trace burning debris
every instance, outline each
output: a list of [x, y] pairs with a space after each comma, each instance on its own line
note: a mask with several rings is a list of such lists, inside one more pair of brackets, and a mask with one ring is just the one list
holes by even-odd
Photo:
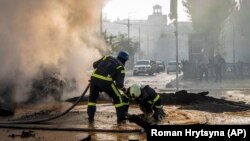
[[42, 110], [38, 112], [30, 113], [30, 114], [28, 113], [18, 118], [10, 120], [8, 121], [27, 121], [37, 119], [41, 119], [55, 116], [55, 115], [59, 113], [57, 112], [56, 112], [53, 110]]
[[[0, 34], [0, 62], [1, 66], [0, 75], [0, 115], [11, 115], [14, 111], [13, 105], [16, 103], [34, 102], [51, 97], [57, 101], [61, 100], [62, 93], [69, 91], [82, 90], [87, 84], [88, 80], [82, 79], [87, 75], [86, 70], [90, 70], [93, 60], [100, 56], [99, 51], [105, 51], [106, 47], [105, 43], [95, 31], [99, 26], [99, 14], [105, 2], [99, 0], [83, 1], [70, 1], [66, 0], [54, 1], [46, 0], [42, 1], [36, 0], [28, 0], [24, 2], [11, 1], [7, 0], [0, 0], [0, 30], [2, 31]], [[7, 101], [5, 95], [11, 98]], [[56, 66], [51, 68], [51, 65]]]
[[14, 114], [15, 108], [11, 105], [4, 103], [6, 104], [2, 104], [1, 102], [0, 107], [0, 116], [9, 116]]
[[62, 100], [61, 98], [64, 92], [65, 93], [69, 93], [76, 92], [78, 89], [79, 83], [76, 78], [72, 77], [67, 77], [63, 76], [58, 67], [54, 66], [45, 66], [47, 67], [42, 67], [32, 82], [32, 86], [30, 94], [31, 96], [28, 102], [35, 102], [40, 101], [49, 97], [53, 97], [53, 99], [57, 101], [61, 101]]
[[12, 97], [14, 90], [13, 86], [9, 84], [0, 84], [0, 116], [9, 116], [14, 114], [15, 109], [15, 105], [13, 101]]
[[59, 69], [51, 67], [46, 67], [48, 68], [41, 68], [36, 78], [35, 77], [32, 83], [31, 96], [29, 100], [27, 101], [32, 102], [34, 102], [39, 101], [45, 98], [49, 98], [47, 97], [50, 96], [54, 98], [54, 100], [59, 101], [61, 100], [61, 97], [66, 86], [66, 82], [62, 77], [60, 73]]
[[[31, 90], [27, 93], [29, 96], [27, 100], [22, 103], [26, 103], [25, 104], [31, 103], [35, 103], [40, 102], [46, 100], [51, 97], [56, 101], [61, 101], [61, 97], [64, 92], [71, 92], [77, 89], [77, 83], [75, 79], [68, 80], [62, 77], [62, 76], [58, 68], [50, 66], [46, 66], [48, 67], [41, 67], [41, 68], [36, 76], [33, 80], [32, 83], [31, 87], [32, 86]], [[0, 116], [6, 116], [13, 115], [15, 111], [15, 107], [14, 105], [16, 104], [12, 99], [14, 93], [15, 87], [14, 85], [8, 85], [4, 87], [4, 85], [2, 85], [0, 89], [0, 95], [1, 93], [0, 102]]]

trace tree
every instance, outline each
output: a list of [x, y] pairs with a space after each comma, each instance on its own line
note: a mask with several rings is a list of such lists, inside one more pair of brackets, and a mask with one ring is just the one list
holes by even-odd
[[134, 61], [134, 56], [137, 51], [138, 51], [139, 47], [139, 42], [137, 41], [133, 41], [130, 37], [129, 40], [126, 34], [121, 34], [120, 32], [116, 38], [115, 46], [114, 51], [117, 52], [122, 51], [120, 50], [127, 51], [129, 53], [130, 57], [130, 64], [129, 62], [128, 67], [132, 68]]
[[177, 17], [177, 0], [171, 0], [170, 3], [170, 15], [169, 16], [171, 20], [174, 19], [178, 18]]
[[184, 0], [183, 3], [187, 10], [186, 11], [189, 15], [192, 21], [193, 26], [194, 30], [198, 33], [200, 33], [206, 36], [206, 40], [210, 47], [208, 48], [207, 48], [210, 59], [214, 54], [214, 50], [218, 48], [220, 36], [220, 33], [224, 24], [225, 20], [227, 19], [231, 12], [234, 8], [236, 4], [234, 0]]
[[234, 11], [237, 13], [237, 17], [235, 14], [235, 17], [237, 21], [239, 27], [240, 33], [242, 36], [249, 37], [250, 35], [250, 27], [249, 29], [250, 21], [250, 13], [249, 15], [250, 11], [250, 4], [249, 0], [240, 0], [239, 3], [240, 7], [239, 11]]
[[246, 62], [250, 62], [250, 58], [249, 54], [250, 48], [249, 49], [250, 42], [249, 38], [250, 38], [250, 1], [248, 0], [239, 0], [239, 7], [237, 8], [232, 16], [231, 20], [231, 24], [230, 22], [232, 28], [230, 29], [232, 30], [234, 35], [232, 36], [236, 39], [234, 39], [235, 52], [235, 57], [239, 60]]
[[109, 47], [107, 53], [110, 54], [118, 53], [120, 51], [127, 51], [129, 53], [130, 57], [130, 63], [127, 65], [131, 68], [134, 62], [134, 56], [137, 51], [138, 51], [139, 47], [139, 43], [138, 41], [134, 41], [130, 38], [129, 40], [126, 34], [122, 34], [120, 33], [116, 36], [110, 35], [109, 37], [105, 31], [103, 34], [105, 40]]

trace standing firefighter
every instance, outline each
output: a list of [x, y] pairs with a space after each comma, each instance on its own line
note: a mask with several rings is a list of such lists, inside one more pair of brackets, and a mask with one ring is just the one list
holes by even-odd
[[125, 111], [127, 114], [129, 106], [129, 101], [132, 100], [137, 102], [140, 108], [143, 112], [145, 117], [147, 118], [151, 116], [157, 121], [159, 121], [166, 116], [166, 115], [161, 104], [160, 96], [156, 93], [154, 89], [152, 89], [149, 85], [143, 86], [141, 86], [137, 84], [133, 84], [128, 90], [126, 94], [124, 94], [123, 101], [124, 99], [125, 107]]
[[94, 122], [94, 118], [96, 110], [96, 101], [99, 95], [99, 92], [104, 92], [108, 94], [113, 100], [113, 103], [116, 109], [117, 119], [117, 123], [119, 124], [124, 122], [125, 120], [125, 116], [123, 102], [121, 95], [118, 89], [123, 90], [121, 91], [126, 91], [126, 89], [124, 86], [125, 69], [124, 68], [125, 63], [129, 58], [129, 56], [127, 52], [122, 51], [118, 54], [117, 58], [115, 58], [111, 56], [105, 56], [100, 59], [93, 64], [94, 70], [91, 77], [90, 86], [90, 94], [88, 102], [88, 108], [87, 110], [89, 123], [91, 124]]

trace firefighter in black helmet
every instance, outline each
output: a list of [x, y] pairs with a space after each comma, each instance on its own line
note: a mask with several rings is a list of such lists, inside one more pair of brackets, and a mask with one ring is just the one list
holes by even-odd
[[125, 120], [125, 116], [122, 97], [118, 89], [123, 90], [121, 91], [126, 91], [126, 87], [125, 89], [124, 84], [125, 71], [124, 66], [126, 62], [129, 58], [129, 54], [124, 51], [120, 51], [122, 52], [119, 52], [116, 58], [111, 56], [105, 56], [101, 58], [101, 59], [93, 63], [94, 70], [91, 77], [90, 84], [90, 94], [88, 102], [88, 109], [87, 107], [88, 119], [90, 124], [94, 122], [94, 118], [96, 110], [96, 101], [99, 95], [99, 92], [104, 92], [108, 94], [113, 100], [113, 103], [116, 109], [117, 121], [118, 124], [123, 123]]

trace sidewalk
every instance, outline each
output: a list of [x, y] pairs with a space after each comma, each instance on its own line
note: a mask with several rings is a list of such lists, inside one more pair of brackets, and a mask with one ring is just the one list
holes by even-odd
[[[179, 82], [179, 89], [199, 89], [204, 90], [202, 89], [221, 90], [250, 90], [250, 79], [246, 79], [248, 78], [241, 80], [237, 79], [233, 80], [234, 79], [228, 79], [224, 80], [221, 82], [216, 82], [213, 80], [207, 81], [209, 82], [203, 81], [187, 79], [182, 79], [184, 78], [180, 77]], [[171, 89], [175, 89], [176, 84], [176, 80], [174, 80], [172, 81], [166, 85], [166, 89], [164, 90]]]
[[[231, 79], [227, 79], [221, 82], [214, 82], [214, 80], [211, 80], [207, 82], [205, 81], [200, 82], [199, 80], [189, 80], [191, 79], [186, 80], [181, 78], [180, 80], [179, 78], [179, 90], [186, 90], [190, 92], [195, 92], [193, 93], [204, 91], [209, 91], [209, 96], [212, 96], [218, 98], [231, 100], [236, 101], [240, 101], [248, 103], [250, 103], [250, 79], [244, 78], [246, 79], [241, 80], [237, 79], [235, 80]], [[173, 81], [172, 81], [166, 85], [166, 88], [162, 89], [160, 89], [160, 92], [165, 93], [163, 92], [167, 93], [172, 91], [176, 91], [175, 85], [176, 86], [175, 80]]]

